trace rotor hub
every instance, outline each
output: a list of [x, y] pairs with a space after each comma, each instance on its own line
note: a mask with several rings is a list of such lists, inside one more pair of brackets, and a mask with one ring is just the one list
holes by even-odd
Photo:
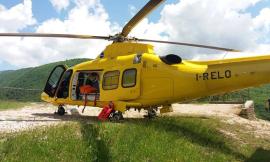
[[118, 42], [126, 42], [137, 41], [138, 39], [134, 37], [130, 37], [124, 36], [120, 33], [116, 34], [112, 36], [109, 36], [109, 39], [107, 40], [112, 41], [115, 43]]

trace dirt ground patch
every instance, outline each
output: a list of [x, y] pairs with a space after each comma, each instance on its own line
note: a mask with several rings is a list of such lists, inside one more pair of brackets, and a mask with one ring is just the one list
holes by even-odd
[[[168, 114], [168, 115], [175, 116], [195, 116], [204, 117], [217, 118], [221, 120], [222, 122], [239, 128], [239, 131], [243, 131], [241, 132], [244, 133], [252, 135], [255, 137], [260, 138], [265, 138], [270, 139], [270, 122], [262, 119], [250, 120], [243, 118], [238, 115], [241, 110], [242, 105], [238, 104], [174, 104], [173, 107], [174, 112]], [[230, 136], [234, 138], [238, 138], [237, 137], [233, 132], [229, 132], [226, 130], [221, 130], [223, 129], [219, 130], [224, 134], [228, 136]]]
[[[0, 111], [0, 133], [6, 133], [15, 132], [28, 129], [53, 125], [63, 123], [67, 121], [86, 120], [90, 121], [97, 120], [98, 115], [101, 110], [100, 108], [92, 107], [87, 107], [83, 114], [82, 111], [83, 107], [79, 107], [75, 113], [70, 112], [76, 108], [73, 106], [69, 106], [65, 107], [67, 112], [64, 116], [60, 116], [54, 113], [58, 108], [50, 104], [44, 103], [32, 103], [28, 106], [22, 107], [21, 109], [11, 110]], [[142, 112], [139, 113], [131, 110], [124, 114], [124, 118], [141, 118], [146, 113]]]
[[[65, 116], [59, 116], [53, 113], [56, 111], [56, 107], [50, 104], [42, 103], [33, 103], [30, 105], [24, 107], [20, 109], [12, 110], [0, 111], [0, 133], [7, 132], [14, 132], [22, 130], [31, 129], [38, 127], [42, 127], [62, 123], [67, 121], [86, 120], [97, 120], [97, 116], [101, 110], [101, 109], [93, 107], [86, 107], [84, 114], [81, 113], [82, 107], [78, 108], [78, 114], [71, 114], [71, 109], [74, 110], [74, 106], [66, 107], [67, 113]], [[241, 105], [225, 104], [174, 104], [173, 107], [174, 112], [168, 113], [164, 115], [168, 116], [199, 116], [213, 118], [219, 118], [222, 122], [233, 125], [239, 125], [248, 132], [252, 133], [258, 137], [262, 137], [266, 136], [270, 137], [270, 122], [263, 120], [259, 119], [255, 120], [248, 120], [238, 116], [237, 114], [241, 111]], [[143, 115], [145, 115], [145, 111], [137, 112], [139, 111], [129, 110], [124, 115], [125, 118], [143, 118]], [[225, 133], [230, 134], [230, 131]], [[221, 132], [225, 132], [223, 129]]]

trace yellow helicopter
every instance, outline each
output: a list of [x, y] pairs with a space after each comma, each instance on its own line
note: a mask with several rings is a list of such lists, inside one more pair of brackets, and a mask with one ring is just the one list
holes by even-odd
[[41, 99], [58, 106], [58, 114], [63, 116], [65, 112], [64, 105], [78, 105], [103, 107], [109, 106], [112, 110], [107, 117], [117, 120], [122, 119], [122, 113], [131, 108], [142, 109], [148, 110], [148, 116], [152, 117], [156, 115], [157, 107], [161, 107], [162, 112], [169, 111], [168, 107], [173, 103], [186, 101], [206, 96], [224, 93], [258, 85], [265, 84], [270, 82], [270, 56], [264, 56], [206, 61], [194, 61], [182, 60], [179, 56], [172, 54], [164, 56], [159, 56], [155, 54], [152, 45], [139, 43], [137, 42], [145, 42], [166, 43], [218, 50], [238, 52], [237, 50], [226, 48], [186, 43], [145, 39], [133, 38], [127, 37], [131, 30], [148, 14], [165, 0], [150, 0], [125, 26], [121, 33], [111, 36], [74, 35], [70, 34], [27, 33], [0, 33], [0, 36], [31, 37], [45, 37], [66, 38], [89, 39], [100, 39], [114, 42], [107, 46], [103, 52], [94, 60], [84, 62], [73, 67], [68, 68], [64, 65], [58, 65], [52, 71], [45, 86], [44, 91], [41, 95]]

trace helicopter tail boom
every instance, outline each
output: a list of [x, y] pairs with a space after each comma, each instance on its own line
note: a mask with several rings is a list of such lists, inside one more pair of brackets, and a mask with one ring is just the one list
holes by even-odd
[[220, 61], [220, 62], [216, 61], [204, 62], [208, 67], [206, 71], [202, 73], [197, 73], [194, 77], [195, 83], [199, 84], [204, 87], [204, 90], [200, 92], [196, 92], [201, 96], [206, 96], [218, 94], [221, 94], [238, 90], [245, 88], [254, 87], [269, 83], [270, 83], [270, 56], [261, 56], [259, 57], [254, 57], [242, 59], [232, 59]]

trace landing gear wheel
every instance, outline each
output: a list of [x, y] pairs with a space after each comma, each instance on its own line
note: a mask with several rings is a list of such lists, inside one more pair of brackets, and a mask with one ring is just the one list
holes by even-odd
[[118, 122], [124, 119], [122, 113], [123, 112], [115, 111], [111, 113], [109, 117], [109, 120], [113, 122]]
[[144, 115], [145, 118], [147, 118], [151, 119], [157, 117], [157, 115], [156, 110], [152, 109], [150, 109], [149, 111], [148, 109], [147, 115]]
[[64, 107], [63, 106], [59, 106], [57, 112], [58, 115], [62, 116], [66, 113]]

